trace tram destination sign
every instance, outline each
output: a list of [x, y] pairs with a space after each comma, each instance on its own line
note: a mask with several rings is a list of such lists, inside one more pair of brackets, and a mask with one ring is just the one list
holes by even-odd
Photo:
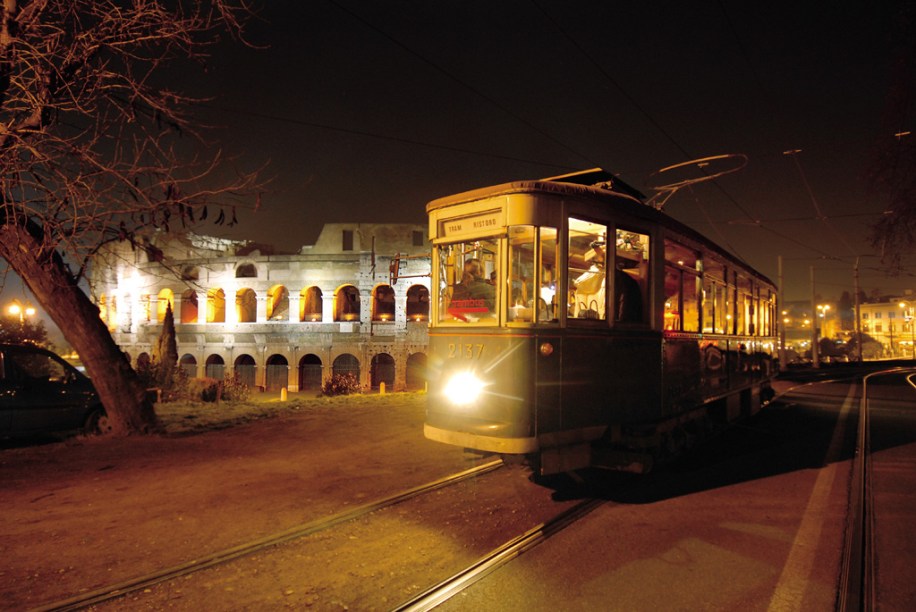
[[503, 210], [493, 210], [477, 215], [447, 219], [440, 221], [440, 236], [453, 238], [464, 236], [473, 236], [500, 231], [505, 225]]

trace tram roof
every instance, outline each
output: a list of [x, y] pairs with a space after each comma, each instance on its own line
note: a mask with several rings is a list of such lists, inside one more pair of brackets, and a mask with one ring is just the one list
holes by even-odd
[[601, 168], [587, 170], [548, 178], [516, 181], [479, 188], [431, 200], [426, 207], [427, 214], [435, 210], [467, 202], [513, 194], [538, 192], [587, 199], [622, 207], [627, 214], [639, 217], [667, 228], [705, 247], [729, 261], [738, 263], [759, 278], [772, 285], [772, 281], [736, 256], [694, 229], [645, 203], [645, 195]]

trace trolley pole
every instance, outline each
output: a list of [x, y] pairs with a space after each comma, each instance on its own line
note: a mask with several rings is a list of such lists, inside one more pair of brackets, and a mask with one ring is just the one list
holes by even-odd
[[811, 290], [811, 306], [812, 314], [811, 318], [812, 324], [812, 364], [814, 368], [820, 368], [818, 345], [818, 321], [815, 288], [815, 270], [814, 266], [810, 266]]
[[854, 273], [854, 297], [855, 311], [854, 309], [855, 323], [854, 329], [855, 331], [856, 343], [857, 363], [861, 365], [863, 361], [861, 326], [860, 304], [859, 271], [859, 257], [857, 257], [855, 262]]

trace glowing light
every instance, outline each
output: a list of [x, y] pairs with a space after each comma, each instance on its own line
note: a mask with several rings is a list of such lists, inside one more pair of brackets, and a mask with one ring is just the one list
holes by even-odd
[[475, 375], [471, 372], [468, 371], [464, 372], [458, 372], [451, 377], [445, 386], [444, 393], [450, 402], [457, 405], [467, 405], [477, 400], [487, 385]]

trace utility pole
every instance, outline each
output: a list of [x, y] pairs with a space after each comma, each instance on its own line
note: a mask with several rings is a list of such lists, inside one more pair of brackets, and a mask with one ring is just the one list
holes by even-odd
[[778, 313], [777, 324], [779, 327], [779, 346], [778, 351], [780, 371], [787, 371], [786, 341], [786, 333], [784, 317], [781, 313], [784, 307], [784, 290], [783, 267], [783, 259], [782, 255], [778, 255], [778, 302], [777, 315]]
[[854, 306], [856, 344], [857, 358], [857, 362], [861, 365], [863, 361], [861, 326], [860, 306], [859, 269], [859, 257], [857, 257], [854, 268]]
[[815, 291], [815, 270], [814, 266], [810, 266], [811, 292], [811, 308], [812, 314], [811, 318], [812, 324], [812, 364], [814, 368], [820, 368], [818, 345], [818, 316]]

